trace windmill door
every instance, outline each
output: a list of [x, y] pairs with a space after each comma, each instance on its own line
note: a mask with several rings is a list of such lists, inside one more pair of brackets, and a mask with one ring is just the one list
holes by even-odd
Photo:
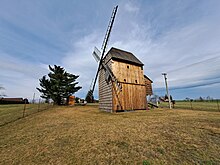
[[113, 96], [113, 109], [114, 111], [121, 110], [131, 110], [146, 109], [146, 92], [145, 86], [136, 85], [130, 84], [122, 84], [122, 91], [118, 93], [119, 94]]
[[145, 87], [143, 86], [131, 84], [124, 84], [123, 87], [122, 91], [122, 95], [121, 99], [122, 105], [123, 110], [133, 110], [142, 109], [146, 109], [146, 100]]

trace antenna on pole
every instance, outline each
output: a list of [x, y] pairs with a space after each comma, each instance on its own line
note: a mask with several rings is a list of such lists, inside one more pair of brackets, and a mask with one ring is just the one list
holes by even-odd
[[170, 109], [172, 109], [170, 96], [168, 90], [167, 77], [166, 78], [167, 74], [168, 73], [162, 73], [162, 75], [163, 75], [165, 80], [166, 90], [168, 98], [169, 104]]

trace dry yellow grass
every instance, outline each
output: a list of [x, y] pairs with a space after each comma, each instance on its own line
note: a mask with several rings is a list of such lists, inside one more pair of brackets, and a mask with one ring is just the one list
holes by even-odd
[[149, 111], [140, 111], [125, 113], [112, 114], [98, 111], [98, 106], [89, 106], [59, 107], [38, 113], [4, 126], [0, 127], [0, 164], [96, 164], [144, 164], [182, 164], [220, 164], [220, 112], [157, 109]]
[[[40, 103], [42, 104], [25, 104], [27, 105], [21, 104], [6, 104], [4, 105], [0, 104], [0, 127], [8, 123], [13, 122], [24, 117], [41, 111], [44, 110], [48, 109], [53, 107], [52, 104], [46, 104]], [[24, 108], [25, 106], [25, 110], [24, 112]]]

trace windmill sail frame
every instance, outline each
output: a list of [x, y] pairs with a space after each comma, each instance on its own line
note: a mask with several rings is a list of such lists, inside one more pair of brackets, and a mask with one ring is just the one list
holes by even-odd
[[[92, 89], [91, 89], [93, 94], [95, 87], [99, 72], [101, 66], [104, 66], [105, 67], [103, 63], [103, 59], [106, 49], [107, 45], [110, 35], [113, 25], [115, 18], [117, 12], [118, 6], [115, 6], [113, 10], [111, 18], [106, 32], [102, 46], [102, 52], [98, 67], [94, 81], [94, 82]], [[106, 70], [108, 70], [107, 68]]]

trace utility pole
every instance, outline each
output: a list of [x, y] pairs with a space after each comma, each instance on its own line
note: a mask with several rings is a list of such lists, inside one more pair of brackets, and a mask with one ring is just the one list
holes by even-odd
[[34, 104], [35, 102], [35, 94], [34, 92], [33, 97], [32, 103]]
[[172, 109], [170, 96], [168, 90], [167, 77], [166, 78], [167, 73], [162, 73], [162, 75], [163, 75], [165, 80], [166, 90], [169, 102], [169, 106], [171, 110]]

